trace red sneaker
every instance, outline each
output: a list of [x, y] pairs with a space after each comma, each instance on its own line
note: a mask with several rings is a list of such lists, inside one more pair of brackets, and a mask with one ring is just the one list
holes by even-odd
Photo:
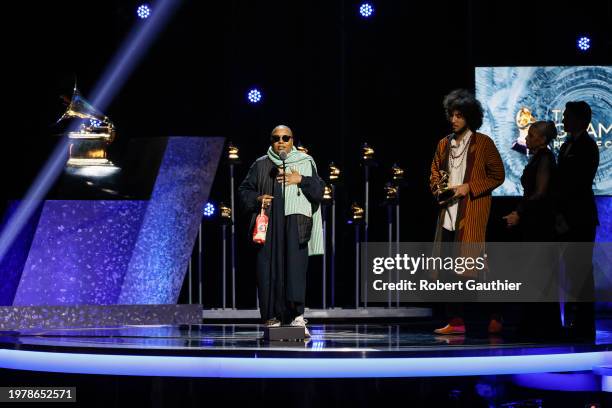
[[488, 333], [491, 334], [499, 334], [503, 331], [503, 326], [502, 322], [496, 319], [491, 319], [488, 326]]
[[455, 325], [447, 324], [445, 327], [434, 330], [434, 333], [442, 335], [444, 335], [465, 334], [465, 325]]

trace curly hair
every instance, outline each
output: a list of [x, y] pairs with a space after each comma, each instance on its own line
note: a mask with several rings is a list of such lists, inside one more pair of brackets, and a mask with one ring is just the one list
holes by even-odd
[[467, 125], [470, 130], [475, 131], [481, 127], [483, 120], [483, 109], [481, 103], [476, 99], [472, 93], [464, 89], [457, 89], [452, 91], [444, 97], [443, 104], [448, 121], [451, 118], [454, 111], [458, 111], [462, 114], [466, 121]]

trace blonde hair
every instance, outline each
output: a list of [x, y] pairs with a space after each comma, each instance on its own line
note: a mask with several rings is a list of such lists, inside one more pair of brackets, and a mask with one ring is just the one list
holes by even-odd
[[535, 128], [537, 132], [541, 134], [545, 139], [545, 144], [548, 145], [553, 140], [557, 137], [558, 133], [556, 126], [554, 122], [549, 120], [550, 121], [536, 121], [530, 126]]

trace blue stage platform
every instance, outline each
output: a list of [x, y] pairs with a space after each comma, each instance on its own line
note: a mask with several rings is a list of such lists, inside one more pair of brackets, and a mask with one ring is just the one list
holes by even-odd
[[383, 378], [438, 377], [596, 371], [612, 364], [612, 332], [599, 330], [596, 342], [541, 342], [510, 336], [435, 336], [430, 330], [410, 324], [315, 325], [309, 326], [313, 337], [307, 342], [268, 342], [263, 339], [263, 327], [258, 325], [223, 325], [133, 326], [72, 329], [4, 331], [0, 333], [0, 368], [46, 372], [132, 376], [225, 378]]

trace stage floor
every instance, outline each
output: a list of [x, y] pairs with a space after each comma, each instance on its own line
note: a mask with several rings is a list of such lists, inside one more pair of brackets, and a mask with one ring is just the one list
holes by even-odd
[[406, 377], [482, 375], [592, 370], [612, 363], [612, 331], [599, 331], [595, 342], [537, 342], [508, 336], [438, 336], [421, 327], [403, 324], [309, 324], [312, 337], [306, 342], [268, 342], [263, 339], [263, 327], [255, 324], [211, 325], [182, 326], [130, 326], [80, 329], [32, 330], [0, 332], [0, 368], [40, 371], [116, 375], [251, 378], [271, 378]]
[[290, 357], [379, 357], [434, 356], [511, 355], [535, 352], [540, 353], [553, 349], [574, 352], [612, 350], [612, 331], [598, 331], [596, 342], [541, 342], [506, 334], [502, 336], [478, 336], [462, 335], [440, 336], [414, 325], [390, 324], [334, 324], [308, 325], [312, 336], [304, 342], [285, 341], [279, 342], [268, 342], [263, 339], [263, 326], [255, 324], [203, 324], [199, 325], [167, 325], [61, 329], [32, 329], [17, 331], [0, 331], [0, 344], [5, 348], [18, 348], [22, 350], [68, 352], [87, 352], [197, 356]]

